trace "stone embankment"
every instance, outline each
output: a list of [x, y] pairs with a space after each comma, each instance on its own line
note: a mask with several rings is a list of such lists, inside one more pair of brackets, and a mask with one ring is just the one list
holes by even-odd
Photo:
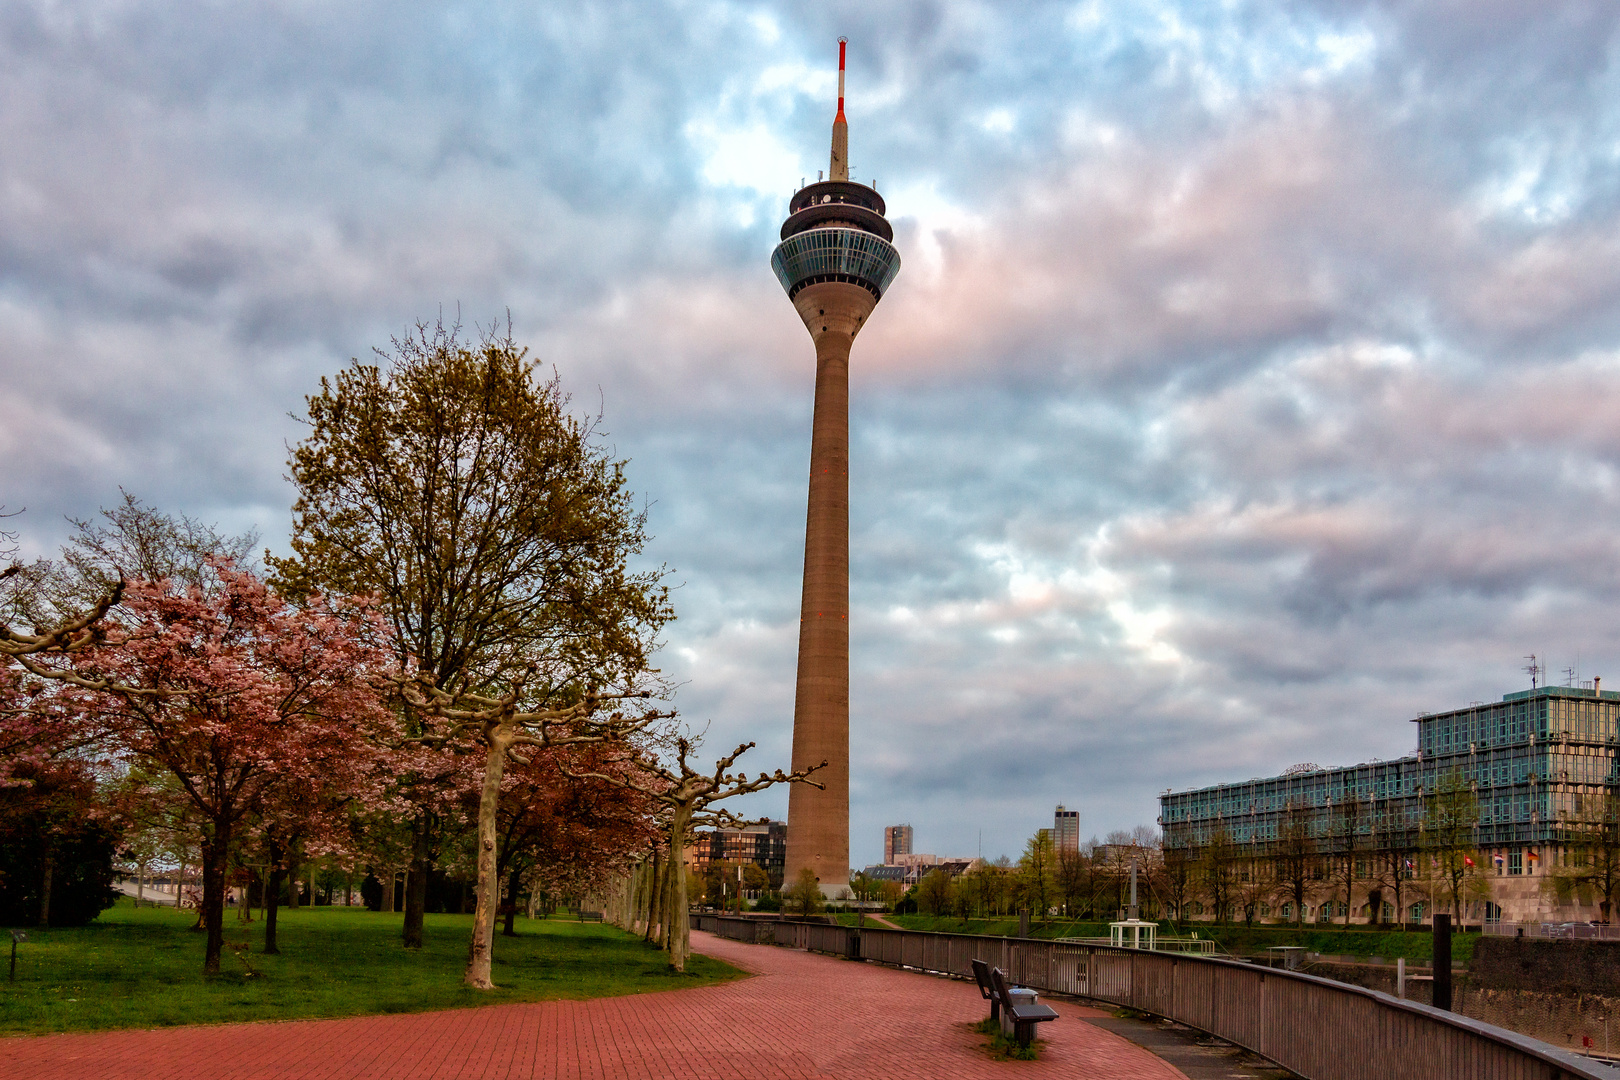
[[[1508, 938], [1484, 938], [1477, 941], [1471, 967], [1454, 971], [1453, 1009], [1460, 1014], [1524, 1034], [1573, 1052], [1620, 1059], [1620, 942], [1527, 940]], [[1397, 972], [1395, 964], [1348, 957], [1312, 958], [1303, 971], [1393, 994], [1397, 992]], [[1430, 968], [1407, 965], [1406, 998], [1426, 1004], [1431, 1003]]]

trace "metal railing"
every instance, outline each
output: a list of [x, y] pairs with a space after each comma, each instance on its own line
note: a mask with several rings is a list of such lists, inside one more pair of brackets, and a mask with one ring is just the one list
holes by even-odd
[[1613, 925], [1569, 922], [1559, 923], [1545, 922], [1527, 923], [1488, 922], [1480, 928], [1485, 936], [1496, 936], [1572, 940], [1620, 940], [1620, 925]]
[[735, 940], [792, 947], [920, 971], [971, 978], [971, 961], [976, 958], [1002, 968], [1013, 982], [1039, 990], [1108, 1002], [1174, 1020], [1246, 1048], [1310, 1080], [1562, 1080], [1615, 1080], [1618, 1074], [1607, 1067], [1505, 1029], [1356, 986], [1304, 974], [1214, 958], [1116, 948], [1104, 945], [757, 920], [733, 916], [695, 915], [692, 927]]

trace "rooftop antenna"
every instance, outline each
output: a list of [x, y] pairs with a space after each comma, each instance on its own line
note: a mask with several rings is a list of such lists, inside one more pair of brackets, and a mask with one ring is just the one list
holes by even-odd
[[1538, 679], [1542, 671], [1542, 667], [1538, 662], [1536, 654], [1531, 654], [1525, 658], [1530, 662], [1523, 668], [1530, 676], [1532, 680], [1532, 689], [1538, 688]]

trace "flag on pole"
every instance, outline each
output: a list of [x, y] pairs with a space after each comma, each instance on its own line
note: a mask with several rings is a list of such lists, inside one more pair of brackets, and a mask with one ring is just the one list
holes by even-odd
[[1472, 868], [1476, 865], [1475, 864], [1472, 858], [1468, 856], [1465, 856], [1465, 867]]
[[1537, 852], [1533, 850], [1529, 850], [1527, 853], [1529, 859], [1533, 862], [1540, 860]]
[[1495, 852], [1492, 857], [1492, 860], [1495, 865], [1499, 867], [1503, 866], [1505, 862], [1504, 856], [1499, 852]]

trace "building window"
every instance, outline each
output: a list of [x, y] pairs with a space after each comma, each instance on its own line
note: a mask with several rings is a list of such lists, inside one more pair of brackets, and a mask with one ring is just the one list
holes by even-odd
[[1523, 874], [1523, 852], [1515, 850], [1509, 853], [1508, 858], [1508, 873], [1511, 875], [1519, 875]]
[[1420, 903], [1415, 903], [1410, 906], [1409, 911], [1410, 921], [1414, 923], [1420, 923], [1424, 915], [1424, 904]]
[[1280, 909], [1280, 917], [1286, 920], [1291, 919], [1293, 915], [1292, 903], [1284, 903]]

